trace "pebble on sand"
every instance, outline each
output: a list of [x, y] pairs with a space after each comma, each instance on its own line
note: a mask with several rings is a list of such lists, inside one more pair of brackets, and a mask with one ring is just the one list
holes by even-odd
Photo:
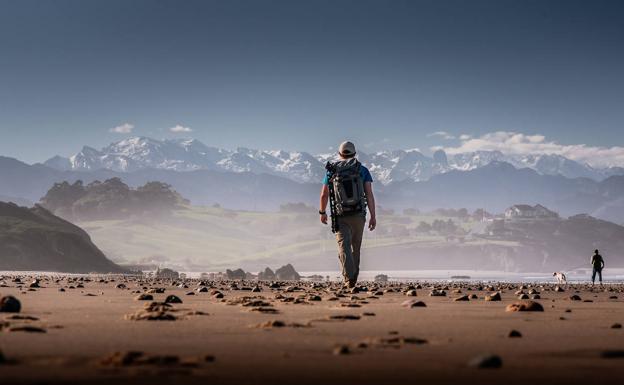
[[601, 357], [604, 358], [610, 359], [617, 358], [624, 358], [624, 350], [606, 350], [602, 352], [601, 353]]
[[485, 296], [485, 301], [501, 301], [501, 297], [500, 293], [496, 292], [495, 293], [488, 295]]
[[333, 354], [336, 355], [347, 355], [351, 353], [349, 346], [345, 345], [340, 345], [336, 347], [335, 347], [333, 351]]
[[508, 335], [509, 338], [517, 338], [522, 337], [522, 335], [519, 331], [515, 330], [511, 330]]
[[402, 302], [401, 306], [410, 308], [419, 307], [426, 307], [426, 305], [425, 303], [421, 301], [411, 300], [407, 300], [403, 302]]
[[464, 295], [453, 299], [453, 301], [469, 301], [469, 297], [466, 295]]
[[506, 307], [506, 311], [508, 312], [521, 311], [519, 312], [528, 311], [536, 311], [543, 312], [544, 310], [542, 305], [537, 302], [531, 301], [526, 301], [524, 302], [518, 302], [511, 304]]
[[21, 305], [20, 301], [16, 298], [12, 296], [5, 296], [0, 299], [0, 312], [15, 313], [19, 313], [21, 310]]
[[478, 356], [469, 361], [469, 366], [484, 369], [493, 369], [502, 367], [503, 362], [500, 356], [496, 355], [486, 354], [488, 355], [484, 355]]
[[581, 297], [575, 294], [569, 297], [569, 299], [573, 301], [580, 301], [581, 299]]
[[135, 297], [135, 300], [140, 301], [152, 301], [154, 300], [153, 295], [143, 293], [145, 294], [141, 294]]
[[165, 302], [166, 303], [182, 303], [182, 300], [178, 297], [174, 295], [170, 295], [166, 297]]
[[622, 328], [622, 324], [618, 323], [615, 323], [611, 325], [611, 328], [614, 329], [620, 329]]
[[9, 329], [10, 332], [18, 332], [37, 333], [44, 333], [48, 332], [44, 329], [39, 327], [28, 325], [21, 325], [19, 326], [11, 326]]

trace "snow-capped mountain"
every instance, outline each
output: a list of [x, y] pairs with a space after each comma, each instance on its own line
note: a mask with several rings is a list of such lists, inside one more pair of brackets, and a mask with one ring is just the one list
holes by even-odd
[[[84, 171], [107, 169], [119, 172], [130, 172], [148, 168], [180, 171], [207, 170], [217, 170], [241, 173], [246, 172], [277, 175], [299, 182], [317, 182], [323, 177], [325, 162], [334, 158], [334, 154], [321, 154], [315, 155], [305, 152], [290, 152], [282, 150], [259, 150], [244, 148], [228, 150], [208, 146], [198, 140], [190, 139], [174, 139], [158, 140], [145, 137], [134, 137], [115, 142], [100, 150], [86, 146], [78, 153], [68, 158], [56, 156], [45, 162], [46, 166], [60, 170], [71, 170]], [[359, 159], [368, 166], [375, 179], [383, 184], [404, 180], [425, 181], [435, 175], [442, 174], [452, 170], [469, 171], [483, 167], [493, 162], [507, 162], [517, 168], [530, 168], [544, 175], [562, 175], [569, 178], [586, 177], [600, 181], [612, 175], [624, 175], [624, 169], [620, 168], [596, 169], [559, 155], [548, 154], [530, 155], [511, 155], [496, 151], [480, 151], [448, 155], [442, 150], [437, 151], [430, 157], [415, 149], [409, 150], [382, 151], [370, 154], [359, 152]]]

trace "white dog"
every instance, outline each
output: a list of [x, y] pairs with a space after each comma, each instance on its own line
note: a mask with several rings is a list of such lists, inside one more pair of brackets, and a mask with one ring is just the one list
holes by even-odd
[[558, 284], [567, 284], [567, 279], [565, 274], [561, 272], [554, 272], [553, 275], [556, 279]]

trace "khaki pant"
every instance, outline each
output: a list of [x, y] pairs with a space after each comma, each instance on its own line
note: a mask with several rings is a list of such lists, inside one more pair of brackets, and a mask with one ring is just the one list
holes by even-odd
[[363, 215], [352, 215], [352, 216], [337, 217], [338, 231], [336, 234], [336, 238], [338, 245], [339, 257], [342, 267], [342, 274], [346, 282], [356, 283], [359, 274], [360, 256], [360, 251], [366, 219]]

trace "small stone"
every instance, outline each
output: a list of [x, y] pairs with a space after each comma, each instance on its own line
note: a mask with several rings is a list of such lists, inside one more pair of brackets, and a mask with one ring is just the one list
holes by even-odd
[[509, 338], [517, 338], [522, 337], [522, 335], [519, 331], [515, 330], [511, 330], [508, 335]]
[[469, 297], [466, 295], [464, 295], [453, 299], [453, 301], [469, 301]]
[[501, 301], [501, 296], [499, 292], [498, 292], [488, 295], [485, 296], [485, 301]]
[[622, 327], [623, 326], [619, 323], [615, 323], [611, 325], [611, 328], [614, 329], [621, 329]]
[[573, 301], [580, 301], [581, 299], [581, 297], [575, 294], [569, 297], [569, 299]]
[[543, 312], [544, 310], [542, 305], [537, 302], [531, 301], [527, 301], [525, 302], [518, 302], [511, 304], [506, 307], [506, 311], [510, 312], [517, 311], [538, 311]]
[[426, 307], [426, 305], [425, 303], [421, 301], [411, 300], [405, 300], [401, 305], [401, 306], [410, 308], [421, 307]]
[[497, 355], [483, 355], [474, 358], [469, 362], [469, 366], [484, 369], [490, 369], [501, 368], [503, 363], [501, 358]]
[[136, 295], [135, 300], [140, 301], [152, 301], [154, 300], [153, 295], [149, 294], [141, 294], [137, 296]]
[[174, 295], [170, 295], [166, 297], [165, 302], [166, 303], [183, 303], [181, 299], [178, 297]]
[[624, 350], [608, 350], [601, 352], [601, 357], [604, 358], [608, 359], [617, 358], [624, 358]]
[[556, 292], [564, 292], [565, 290], [559, 286], [556, 286], [554, 290]]
[[22, 325], [20, 326], [13, 326], [9, 328], [10, 333], [11, 332], [19, 332], [38, 333], [46, 333], [46, 330], [42, 328], [34, 326], [28, 325]]
[[524, 300], [529, 299], [529, 296], [528, 295], [523, 293], [524, 294], [519, 295], [518, 298], [520, 300]]
[[21, 310], [21, 305], [20, 301], [16, 298], [12, 296], [5, 296], [0, 299], [0, 312], [15, 313], [19, 313]]
[[446, 296], [446, 292], [443, 290], [434, 290], [436, 289], [432, 290], [431, 291], [429, 295], [430, 296]]
[[351, 353], [350, 348], [346, 345], [341, 345], [334, 348], [333, 353], [335, 355], [347, 355]]
[[417, 296], [417, 294], [416, 290], [409, 290], [404, 294], [407, 296]]
[[532, 296], [531, 294], [531, 299], [541, 299], [541, 296], [538, 294], [533, 294]]

